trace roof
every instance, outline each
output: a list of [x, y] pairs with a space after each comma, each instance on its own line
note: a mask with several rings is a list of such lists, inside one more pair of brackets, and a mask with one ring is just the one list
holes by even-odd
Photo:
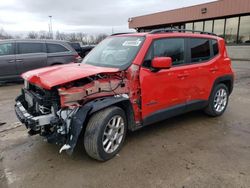
[[245, 14], [250, 14], [250, 0], [221, 0], [217, 1], [193, 6], [172, 10], [160, 12], [152, 14], [129, 18], [129, 28], [140, 28], [153, 26], [160, 25], [164, 25], [176, 23], [180, 23], [198, 20], [203, 20], [212, 18], [216, 18], [236, 15]]
[[59, 40], [45, 39], [2, 39], [4, 40], [0, 40], [0, 42], [12, 41], [19, 42], [48, 42], [63, 43], [68, 43], [68, 41], [63, 40]]

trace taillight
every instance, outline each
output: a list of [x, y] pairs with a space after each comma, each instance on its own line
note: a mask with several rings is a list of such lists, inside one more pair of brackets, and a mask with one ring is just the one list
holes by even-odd
[[228, 54], [226, 49], [225, 47], [224, 54], [224, 58], [227, 58], [228, 56]]
[[75, 55], [74, 58], [74, 62], [76, 63], [80, 63], [82, 59], [79, 55]]

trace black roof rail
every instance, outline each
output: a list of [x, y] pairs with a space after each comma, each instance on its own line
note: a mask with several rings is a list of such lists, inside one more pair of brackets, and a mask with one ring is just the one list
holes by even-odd
[[122, 32], [120, 33], [116, 33], [109, 35], [112, 36], [113, 36], [125, 34], [133, 34], [137, 32]]
[[216, 36], [218, 36], [214, 33], [208, 32], [195, 30], [179, 29], [154, 29], [156, 30], [152, 30], [152, 31], [148, 33], [150, 34], [165, 33], [180, 32], [190, 32], [195, 33], [206, 34]]

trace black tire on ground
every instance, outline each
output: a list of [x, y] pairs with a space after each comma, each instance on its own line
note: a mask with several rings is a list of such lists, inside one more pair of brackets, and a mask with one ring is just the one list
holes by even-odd
[[[102, 161], [106, 161], [114, 157], [120, 150], [122, 146], [126, 136], [127, 128], [127, 124], [126, 117], [124, 112], [121, 108], [114, 106], [112, 106], [97, 112], [91, 116], [86, 128], [84, 136], [84, 146], [86, 151], [89, 156], [97, 160]], [[115, 150], [112, 152], [106, 152], [104, 148], [103, 143], [105, 138], [104, 133], [107, 129], [107, 126], [109, 130], [109, 126], [108, 125], [115, 117], [121, 117], [123, 121], [124, 126], [122, 139]], [[118, 143], [117, 141], [114, 142]]]
[[[227, 86], [225, 84], [221, 83], [222, 84], [219, 84], [214, 87], [212, 92], [209, 98], [208, 105], [204, 110], [205, 113], [210, 116], [215, 117], [222, 115], [225, 111], [227, 107], [228, 103], [229, 96], [229, 92]], [[226, 93], [226, 104], [225, 104], [223, 109], [220, 111], [216, 110], [215, 105], [216, 95], [219, 90], [224, 90]]]

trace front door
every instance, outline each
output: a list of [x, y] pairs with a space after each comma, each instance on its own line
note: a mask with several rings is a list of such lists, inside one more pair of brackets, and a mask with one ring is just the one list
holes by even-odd
[[13, 42], [3, 42], [5, 43], [0, 43], [0, 77], [3, 78], [8, 78], [17, 76], [17, 71], [15, 61], [15, 43]]
[[[146, 56], [144, 61], [143, 66], [140, 71], [141, 95], [141, 101], [142, 115], [144, 124], [148, 124], [165, 119], [169, 116], [180, 113], [184, 110], [187, 98], [185, 91], [187, 86], [186, 82], [188, 75], [185, 64], [186, 55], [185, 50], [185, 39], [181, 38], [166, 38], [162, 39], [158, 39], [153, 42]], [[151, 64], [153, 57], [171, 57], [173, 62], [173, 66], [169, 69], [162, 69], [156, 72], [152, 71]]]

